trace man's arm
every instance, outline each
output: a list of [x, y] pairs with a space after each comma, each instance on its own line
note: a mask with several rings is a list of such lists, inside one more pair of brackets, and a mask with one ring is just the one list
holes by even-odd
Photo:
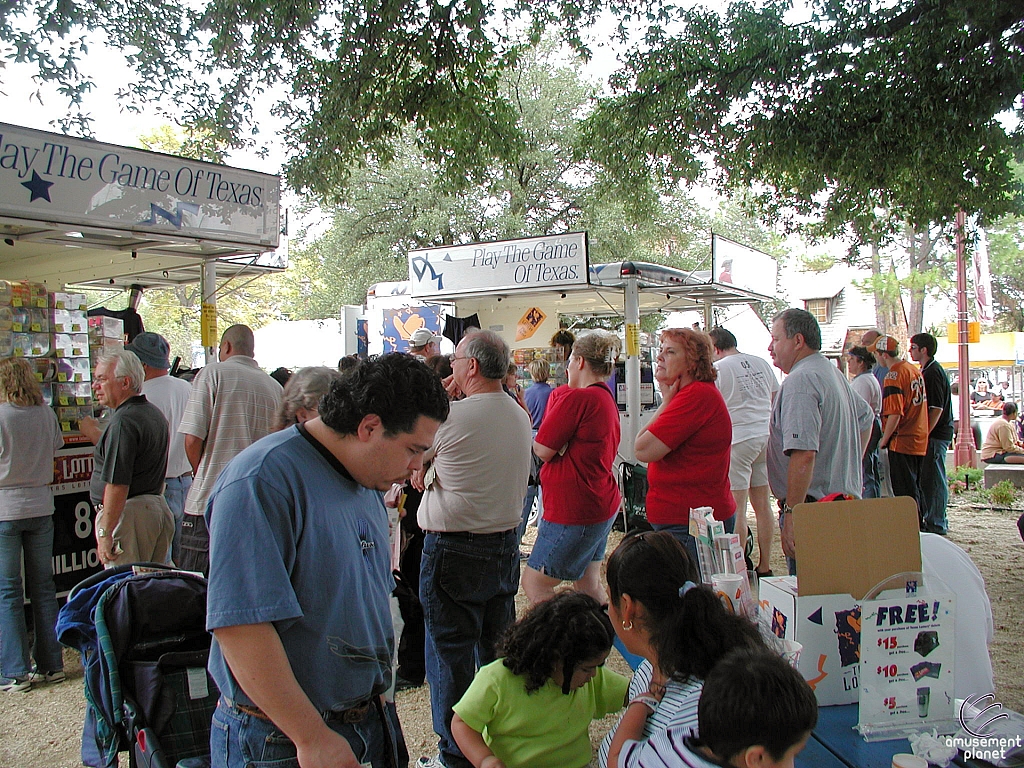
[[359, 764], [346, 739], [329, 728], [297, 682], [277, 632], [272, 623], [220, 627], [213, 631], [234, 677], [246, 694], [296, 745], [298, 762], [302, 768], [359, 768]]
[[204, 449], [205, 441], [197, 436], [189, 434], [184, 434], [184, 446], [187, 457], [192, 468], [193, 476], [196, 474]]
[[942, 407], [929, 407], [928, 412], [929, 430], [928, 428], [929, 434], [934, 430], [938, 423], [943, 411]]
[[79, 431], [94, 445], [98, 443], [103, 431], [98, 420], [93, 417], [85, 417], [79, 421]]
[[[787, 475], [786, 504], [791, 507], [804, 502], [810, 486], [816, 459], [816, 451], [810, 450], [795, 450], [790, 451]], [[781, 538], [783, 549], [786, 555], [792, 558], [796, 558], [794, 522], [790, 519], [785, 522], [781, 532]]]
[[[106, 565], [115, 559], [113, 532], [121, 519], [128, 496], [129, 486], [107, 483], [104, 488], [102, 510], [96, 519], [97, 554], [102, 564]], [[105, 535], [100, 537], [99, 530], [104, 529]]]
[[879, 442], [879, 449], [888, 448], [888, 443], [895, 432], [900, 420], [900, 414], [892, 414], [885, 417], [883, 433]]

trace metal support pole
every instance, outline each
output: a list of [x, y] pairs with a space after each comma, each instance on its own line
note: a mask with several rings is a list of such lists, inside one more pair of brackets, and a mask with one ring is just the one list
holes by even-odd
[[964, 229], [966, 225], [966, 217], [963, 210], [957, 210], [956, 218], [957, 315], [959, 383], [959, 409], [960, 417], [954, 452], [956, 466], [968, 466], [973, 468], [977, 466], [977, 453], [971, 427], [970, 378], [968, 340], [969, 336], [968, 325], [967, 278], [964, 238]]
[[200, 277], [201, 311], [201, 340], [204, 348], [205, 364], [209, 364], [218, 361], [219, 343], [217, 324], [216, 295], [216, 262], [212, 259], [204, 262]]
[[628, 262], [623, 264], [621, 274], [624, 280], [625, 345], [626, 349], [625, 368], [626, 388], [627, 424], [622, 436], [621, 451], [624, 460], [635, 464], [634, 443], [640, 428], [641, 404], [640, 399], [640, 325], [638, 279], [638, 272], [633, 264]]

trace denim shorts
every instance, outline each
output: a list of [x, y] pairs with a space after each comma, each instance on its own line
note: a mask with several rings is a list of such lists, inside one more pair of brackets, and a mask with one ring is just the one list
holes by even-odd
[[565, 581], [576, 581], [582, 578], [587, 567], [594, 561], [602, 561], [605, 554], [608, 536], [615, 518], [613, 517], [605, 522], [585, 525], [565, 525], [541, 519], [538, 524], [538, 530], [533, 549], [528, 561], [528, 566], [548, 576]]

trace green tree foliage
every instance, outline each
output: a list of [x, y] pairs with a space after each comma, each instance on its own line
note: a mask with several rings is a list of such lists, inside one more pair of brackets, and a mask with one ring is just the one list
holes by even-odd
[[[456, 188], [480, 179], [491, 157], [509, 157], [526, 143], [516, 121], [516, 108], [500, 87], [504, 68], [515, 64], [525, 49], [558, 26], [577, 50], [587, 53], [582, 34], [605, 11], [628, 18], [650, 3], [627, 0], [449, 0], [435, 3], [412, 0], [318, 0], [311, 2], [211, 0], [109, 1], [101, 0], [9, 0], [0, 16], [0, 41], [13, 50], [12, 58], [34, 64], [40, 80], [53, 83], [78, 107], [97, 73], [81, 69], [89, 45], [98, 40], [125, 51], [137, 77], [120, 89], [121, 104], [134, 110], [147, 103], [179, 104], [181, 121], [205, 132], [219, 146], [233, 148], [260, 141], [252, 110], [255, 103], [273, 104], [286, 125], [285, 140], [289, 149], [288, 176], [293, 187], [329, 197], [345, 186], [352, 168], [365, 161], [390, 161], [407, 128], [415, 126], [422, 151], [448, 185]], [[88, 134], [90, 118], [74, 108], [61, 127]]]
[[[594, 97], [594, 88], [581, 80], [576, 63], [561, 60], [552, 46], [546, 43], [520, 59], [501, 81], [500, 95], [516, 109], [516, 122], [524, 144], [507, 159], [489, 162], [481, 175], [484, 180], [462, 191], [453, 191], [445, 184], [437, 164], [422, 152], [415, 133], [409, 130], [387, 166], [374, 162], [354, 170], [341, 201], [330, 207], [332, 228], [293, 255], [293, 269], [303, 275], [308, 284], [287, 311], [292, 318], [335, 316], [343, 303], [362, 303], [369, 285], [382, 281], [408, 279], [407, 253], [411, 250], [442, 245], [587, 230], [592, 261], [645, 260], [688, 268], [710, 268], [709, 215], [678, 189], [662, 188], [650, 174], [638, 186], [641, 192], [628, 201], [595, 165], [574, 155], [580, 119]], [[735, 221], [723, 220], [723, 230], [750, 226], [749, 220], [732, 210]]]
[[990, 266], [996, 320], [995, 330], [1024, 332], [1024, 218], [1017, 216], [1006, 216], [995, 223], [989, 232]]
[[[1019, 128], [1008, 131], [996, 116], [1014, 109], [1020, 116], [1024, 74], [1024, 6], [1017, 0], [935, 2], [931, 0], [812, 0], [810, 20], [792, 21], [792, 2], [767, 0], [761, 4], [734, 2], [723, 16], [701, 6], [679, 12], [676, 24], [652, 26], [612, 83], [616, 95], [602, 104], [587, 128], [594, 154], [625, 180], [641, 177], [652, 167], [662, 167], [675, 178], [696, 179], [707, 175], [725, 188], [755, 190], [760, 210], [771, 220], [783, 217], [816, 233], [853, 234], [859, 242], [880, 242], [908, 221], [921, 226], [950, 219], [959, 206], [990, 220], [1019, 206], [1020, 186], [1007, 165], [1024, 138]], [[707, 174], [705, 157], [713, 158], [713, 169]]]

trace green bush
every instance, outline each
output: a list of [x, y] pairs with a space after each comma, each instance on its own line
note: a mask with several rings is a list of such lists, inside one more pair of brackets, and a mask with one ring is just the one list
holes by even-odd
[[989, 497], [993, 504], [1001, 506], [1010, 506], [1015, 500], [1017, 496], [1018, 490], [1009, 480], [1003, 480], [993, 486], [989, 491]]
[[951, 483], [956, 481], [962, 482], [967, 489], [982, 480], [984, 473], [982, 469], [978, 469], [964, 465], [957, 467], [954, 471], [949, 474], [947, 479]]

